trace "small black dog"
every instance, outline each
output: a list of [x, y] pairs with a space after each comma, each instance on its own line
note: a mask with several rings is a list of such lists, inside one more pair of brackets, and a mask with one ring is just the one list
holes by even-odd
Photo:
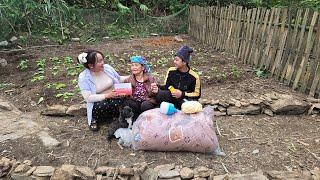
[[132, 126], [132, 119], [134, 115], [133, 111], [132, 110], [129, 106], [123, 106], [125, 107], [120, 107], [119, 110], [120, 114], [118, 118], [115, 118], [113, 122], [108, 125], [107, 132], [107, 138], [109, 142], [114, 136], [115, 131], [120, 128], [131, 128]]

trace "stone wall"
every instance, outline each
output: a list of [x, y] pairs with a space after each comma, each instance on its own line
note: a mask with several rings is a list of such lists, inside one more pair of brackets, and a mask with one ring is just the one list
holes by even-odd
[[89, 167], [70, 165], [65, 164], [60, 167], [44, 166], [33, 166], [31, 161], [28, 160], [21, 162], [15, 160], [11, 160], [5, 157], [0, 157], [0, 179], [28, 180], [39, 179], [43, 180], [47, 179], [54, 180], [67, 180], [71, 179], [96, 180], [152, 180], [160, 179], [175, 180], [185, 179], [208, 180], [254, 180], [282, 179], [301, 180], [301, 179], [308, 180], [320, 180], [320, 169], [316, 168], [310, 171], [282, 171], [254, 172], [250, 174], [234, 174], [216, 175], [213, 170], [202, 166], [194, 168], [184, 167], [173, 164], [166, 164], [157, 166], [153, 168], [149, 168], [147, 163], [138, 163], [128, 167], [114, 167], [104, 166], [96, 168], [95, 170]]
[[[312, 98], [303, 99], [296, 97], [292, 95], [273, 93], [268, 93], [256, 97], [251, 99], [232, 98], [228, 99], [201, 99], [199, 101], [203, 106], [209, 105], [214, 106], [215, 110], [215, 116], [238, 115], [254, 115], [265, 114], [270, 116], [274, 116], [274, 114], [287, 115], [298, 115], [302, 114], [315, 115], [320, 113], [320, 99], [316, 99]], [[85, 103], [80, 105], [74, 105], [67, 107], [68, 106], [56, 105], [52, 106], [42, 111], [42, 115], [59, 116], [86, 116], [86, 107]]]

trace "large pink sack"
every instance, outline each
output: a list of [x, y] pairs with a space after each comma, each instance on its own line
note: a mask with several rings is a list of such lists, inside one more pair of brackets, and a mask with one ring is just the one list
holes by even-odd
[[172, 115], [161, 114], [159, 108], [153, 109], [142, 113], [134, 123], [132, 128], [134, 137], [133, 148], [136, 150], [170, 151], [186, 151], [206, 153], [215, 153], [219, 155], [220, 150], [217, 137], [215, 133], [212, 119], [213, 117], [213, 108], [209, 106], [204, 108], [202, 112], [195, 114], [185, 114], [180, 111]]

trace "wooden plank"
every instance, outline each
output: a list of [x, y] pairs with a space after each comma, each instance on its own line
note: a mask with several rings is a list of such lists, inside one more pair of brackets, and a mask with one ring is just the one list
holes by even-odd
[[272, 28], [271, 29], [271, 33], [272, 35], [271, 40], [271, 44], [268, 55], [266, 62], [266, 66], [265, 68], [269, 70], [270, 67], [273, 63], [274, 57], [277, 49], [278, 39], [278, 33], [277, 35], [278, 30], [278, 26], [279, 20], [281, 10], [282, 9], [278, 8], [276, 10], [276, 16], [274, 20], [274, 24]]
[[[304, 74], [303, 72], [300, 80], [301, 84], [300, 89], [301, 92], [308, 92], [310, 89], [312, 85], [312, 82], [316, 73], [316, 68], [318, 63], [316, 59], [315, 60], [316, 55], [317, 54], [315, 54], [318, 48], [317, 46], [319, 46], [318, 42], [318, 38], [319, 34], [317, 30], [317, 33], [314, 33], [313, 37], [312, 35], [313, 46], [308, 60], [307, 60], [305, 73]], [[319, 28], [319, 24], [318, 27], [316, 28]]]
[[223, 35], [223, 30], [224, 14], [224, 8], [226, 7], [220, 7], [219, 23], [219, 33], [217, 47], [218, 50], [221, 50]]
[[227, 47], [228, 43], [226, 40], [228, 34], [229, 20], [229, 9], [231, 8], [227, 7], [225, 9], [224, 15], [225, 19], [224, 17], [224, 23], [223, 27], [224, 27], [223, 33], [223, 37], [222, 38], [223, 40], [222, 43], [223, 41], [222, 46], [222, 50], [225, 51]]
[[294, 30], [293, 31], [292, 35], [289, 34], [290, 39], [288, 49], [287, 56], [288, 58], [284, 67], [282, 71], [280, 80], [283, 81], [284, 81], [285, 76], [287, 73], [289, 64], [292, 64], [293, 62], [294, 51], [293, 50], [295, 46], [297, 38], [298, 31], [299, 27], [299, 22], [303, 21], [302, 20], [301, 15], [302, 15], [302, 11], [300, 8], [297, 12], [297, 15], [294, 20], [295, 20]]
[[260, 17], [261, 9], [262, 8], [258, 8], [256, 14], [256, 16], [254, 20], [253, 30], [252, 32], [253, 34], [251, 40], [251, 44], [250, 42], [251, 46], [249, 50], [248, 61], [248, 63], [251, 65], [253, 65], [253, 53], [256, 47], [256, 43], [259, 30], [258, 26]]
[[228, 35], [230, 39], [229, 47], [229, 49], [230, 47], [229, 52], [233, 54], [234, 52], [234, 35], [236, 28], [236, 18], [237, 12], [238, 14], [237, 7], [234, 5], [232, 5], [231, 21], [231, 24], [229, 29], [229, 33]]
[[239, 11], [238, 9], [239, 13], [238, 15], [237, 24], [235, 38], [235, 50], [234, 54], [237, 55], [239, 54], [239, 51], [241, 39], [241, 31], [242, 27], [241, 29], [242, 21], [241, 23], [242, 19], [243, 7], [241, 6], [239, 6]]
[[241, 32], [239, 36], [239, 45], [237, 57], [241, 60], [243, 59], [241, 57], [242, 53], [243, 45], [245, 41], [246, 27], [245, 28], [246, 22], [247, 10], [245, 7], [242, 12], [242, 14], [240, 22], [240, 32]]
[[306, 65], [310, 55], [314, 41], [312, 40], [313, 30], [315, 25], [317, 21], [318, 15], [319, 14], [318, 12], [314, 12], [312, 19], [311, 24], [309, 27], [309, 31], [308, 33], [306, 49], [301, 62], [298, 70], [294, 81], [293, 86], [292, 88], [295, 89], [298, 87], [298, 84], [300, 80], [301, 76], [302, 75], [304, 74], [306, 69]]
[[201, 12], [200, 10], [201, 14], [201, 26], [199, 27], [203, 27], [201, 29], [201, 34], [200, 38], [201, 42], [204, 42], [205, 37], [205, 33], [206, 29], [205, 24], [206, 17], [205, 16], [205, 8], [203, 7], [201, 7]]
[[[283, 54], [283, 53], [287, 52], [284, 50], [286, 50], [285, 48], [289, 42], [288, 39], [285, 41], [281, 50], [282, 51], [281, 54], [280, 58], [277, 62], [274, 73], [278, 77], [276, 78], [280, 78], [280, 73], [282, 70], [287, 59], [286, 58], [288, 57], [284, 57]], [[289, 25], [287, 29], [286, 27], [286, 25], [290, 23], [290, 16], [288, 19], [288, 9], [284, 7], [283, 12], [281, 23], [280, 33], [282, 34], [287, 30], [286, 35], [288, 38], [288, 35], [290, 31], [290, 27]]]
[[309, 96], [312, 96], [312, 98], [315, 94], [317, 88], [319, 84], [320, 76], [320, 70], [319, 63], [320, 55], [319, 57], [320, 53], [319, 49], [318, 47], [317, 55], [315, 59], [316, 62], [314, 68], [315, 66], [315, 75], [313, 79], [311, 87], [309, 92]]
[[255, 19], [257, 14], [257, 8], [254, 8], [253, 11], [250, 22], [250, 27], [248, 41], [246, 45], [245, 55], [244, 58], [246, 63], [249, 63], [249, 57], [252, 45], [252, 38], [254, 30]]
[[215, 20], [214, 17], [215, 11], [214, 13], [215, 9], [214, 9], [215, 7], [213, 6], [211, 7], [210, 8], [210, 38], [209, 42], [212, 47], [214, 44], [214, 35], [215, 37], [214, 28], [214, 24]]
[[230, 38], [230, 53], [234, 54], [235, 34], [237, 22], [237, 17], [239, 10], [238, 12], [238, 7], [233, 5], [232, 8], [233, 6], [231, 17], [231, 25], [229, 34]]
[[191, 23], [193, 23], [190, 28], [191, 28], [192, 34], [194, 37], [198, 37], [196, 35], [196, 24], [197, 16], [196, 11], [197, 13], [196, 8], [196, 6], [193, 6], [192, 10], [193, 8], [193, 15], [192, 20], [193, 22]]
[[243, 8], [241, 15], [241, 18], [239, 24], [239, 33], [240, 31], [238, 38], [239, 36], [238, 45], [239, 43], [238, 47], [239, 45], [238, 49], [237, 58], [241, 60], [242, 45], [244, 41], [245, 31], [245, 21], [247, 12], [246, 8]]
[[319, 62], [319, 54], [318, 52], [320, 48], [320, 13], [319, 16], [316, 30], [314, 38], [315, 40], [312, 52], [312, 54], [309, 59], [310, 59], [310, 62], [308, 66], [309, 67], [307, 71], [309, 72], [307, 73], [306, 74], [306, 80], [305, 78], [306, 83], [306, 87], [311, 91], [311, 88], [313, 84], [314, 80], [316, 76], [320, 76], [317, 74], [317, 70]]
[[238, 26], [239, 22], [239, 18], [241, 11], [240, 6], [236, 6], [235, 9], [234, 18], [233, 16], [234, 20], [234, 29], [232, 33], [232, 54], [235, 55], [238, 53], [236, 51], [237, 47], [236, 43], [238, 38], [238, 30], [239, 32]]
[[[287, 16], [287, 9], [282, 9], [283, 15], [282, 13], [281, 23], [280, 34], [284, 36], [281, 37], [281, 42], [280, 40], [278, 51], [277, 51], [275, 60], [273, 65], [272, 66], [271, 71], [271, 75], [275, 75], [274, 74], [278, 75], [279, 74], [279, 68], [280, 70], [282, 56], [288, 33], [288, 31], [287, 29], [285, 33], [285, 27]], [[275, 70], [277, 70], [278, 68], [278, 71]]]
[[246, 46], [249, 42], [250, 25], [250, 19], [251, 17], [252, 9], [249, 9], [247, 12], [247, 19], [245, 23], [246, 33], [243, 39], [244, 40], [242, 45], [241, 54], [241, 58], [243, 61], [244, 63], [246, 60], [245, 58]]
[[202, 27], [203, 25], [202, 31], [202, 35], [201, 42], [205, 44], [206, 43], [207, 33], [207, 9], [206, 7], [202, 7]]
[[194, 22], [194, 15], [195, 17], [194, 10], [194, 6], [190, 6], [189, 9], [190, 16], [189, 20], [188, 33], [192, 35], [193, 37], [194, 35], [194, 31], [192, 27], [194, 26], [192, 26]]
[[204, 42], [207, 44], [209, 44], [210, 31], [209, 28], [210, 27], [209, 24], [209, 8], [207, 7], [205, 7], [205, 12], [204, 10], [205, 14], [205, 37]]
[[268, 24], [267, 33], [266, 46], [263, 52], [260, 65], [260, 69], [266, 68], [265, 67], [267, 63], [267, 58], [270, 50], [271, 44], [273, 33], [273, 31], [271, 31], [271, 27], [273, 22], [273, 20], [275, 17], [276, 10], [274, 7], [271, 12], [270, 19]]
[[256, 32], [256, 36], [253, 49], [252, 52], [252, 54], [250, 58], [252, 63], [251, 63], [252, 65], [257, 66], [258, 64], [258, 59], [257, 59], [259, 48], [260, 50], [261, 43], [260, 45], [261, 40], [263, 37], [262, 33], [264, 24], [263, 25], [265, 18], [266, 12], [266, 8], [261, 8], [261, 12], [259, 17], [257, 19], [258, 23], [257, 21]]
[[214, 7], [214, 18], [213, 16], [214, 22], [214, 32], [213, 41], [213, 45], [215, 48], [216, 50], [217, 48], [217, 43], [219, 35], [219, 27], [218, 25], [219, 21], [218, 17], [220, 14], [219, 15], [220, 10], [219, 12], [219, 7]]
[[201, 27], [200, 29], [201, 25], [201, 21], [200, 17], [201, 15], [201, 11], [200, 7], [197, 7], [197, 39], [201, 40], [200, 39], [201, 35]]
[[197, 39], [198, 37], [197, 38], [198, 34], [198, 9], [196, 5], [194, 8], [194, 22], [195, 24], [193, 26], [194, 35]]
[[219, 23], [219, 37], [218, 46], [218, 50], [221, 50], [222, 48], [223, 37], [223, 33], [224, 29], [223, 30], [224, 26], [224, 20], [225, 16], [224, 18], [225, 7], [220, 7], [220, 12], [221, 10], [220, 14]]
[[288, 85], [292, 82], [291, 81], [294, 71], [295, 68], [299, 57], [299, 50], [301, 49], [303, 41], [304, 41], [304, 35], [306, 28], [307, 21], [309, 12], [309, 9], [306, 9], [303, 20], [301, 28], [299, 35], [299, 41], [297, 47], [295, 48], [296, 52], [293, 63], [288, 65], [288, 69], [287, 71], [285, 84]]
[[228, 7], [227, 12], [226, 29], [227, 30], [226, 33], [224, 47], [225, 51], [230, 53], [231, 41], [231, 33], [233, 28], [232, 17], [233, 6], [232, 5]]
[[200, 7], [198, 7], [198, 21], [197, 19], [198, 24], [197, 29], [198, 27], [198, 39], [201, 40], [202, 34], [202, 8]]
[[282, 36], [279, 46], [279, 50], [277, 52], [275, 62], [272, 67], [271, 71], [271, 75], [274, 75], [275, 71], [275, 70], [280, 63], [280, 59], [281, 60], [284, 49], [285, 44], [287, 37], [288, 33], [288, 29], [286, 29], [282, 35]]
[[320, 72], [319, 66], [320, 60], [320, 24], [318, 24], [318, 27], [317, 32], [315, 36], [315, 40], [313, 54], [314, 59], [311, 62], [309, 67], [311, 68], [309, 70], [310, 74], [306, 79], [308, 82], [306, 86], [306, 87], [310, 87], [309, 96], [314, 96], [315, 94], [316, 88], [319, 82]]
[[209, 17], [210, 25], [210, 39], [209, 41], [210, 45], [214, 45], [214, 40], [213, 42], [215, 34], [214, 31], [214, 8], [216, 8], [212, 6], [211, 8], [210, 6], [210, 19]]
[[212, 28], [212, 9], [211, 7], [207, 7], [208, 11], [207, 18], [207, 32], [208, 30], [207, 35], [208, 36], [206, 40], [207, 44], [211, 44]]
[[268, 8], [265, 13], [264, 13], [262, 17], [264, 16], [263, 25], [262, 23], [261, 31], [260, 35], [261, 33], [261, 35], [258, 41], [258, 47], [257, 47], [255, 52], [254, 57], [255, 66], [258, 67], [260, 66], [262, 61], [261, 62], [260, 58], [262, 55], [261, 53], [264, 47], [264, 43], [266, 39], [267, 35], [266, 37], [266, 31], [269, 15], [270, 17], [270, 11]]

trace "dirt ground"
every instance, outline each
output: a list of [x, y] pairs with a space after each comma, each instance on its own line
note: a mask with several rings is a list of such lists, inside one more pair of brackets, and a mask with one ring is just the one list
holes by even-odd
[[[114, 140], [109, 144], [106, 140], [105, 135], [106, 125], [102, 125], [102, 129], [96, 134], [89, 131], [86, 124], [86, 118], [70, 117], [43, 117], [38, 113], [48, 105], [59, 104], [70, 105], [83, 102], [82, 97], [77, 93], [75, 80], [78, 74], [69, 74], [71, 68], [76, 68], [76, 57], [82, 50], [90, 48], [100, 50], [108, 57], [106, 63], [110, 64], [118, 70], [120, 74], [128, 74], [128, 57], [135, 55], [144, 55], [152, 64], [155, 76], [162, 82], [166, 69], [172, 65], [174, 52], [183, 44], [187, 44], [195, 49], [190, 65], [201, 75], [202, 87], [202, 97], [208, 99], [250, 98], [273, 91], [279, 93], [292, 94], [304, 98], [304, 94], [298, 93], [270, 78], [258, 78], [255, 74], [255, 70], [243, 65], [240, 60], [231, 55], [216, 51], [207, 45], [200, 43], [188, 36], [182, 35], [184, 42], [175, 42], [173, 37], [158, 37], [142, 39], [109, 40], [93, 44], [79, 43], [73, 43], [66, 45], [41, 48], [30, 48], [22, 52], [0, 53], [0, 57], [7, 59], [9, 65], [0, 71], [0, 95], [12, 102], [22, 111], [33, 116], [35, 121], [39, 123], [43, 128], [49, 128], [49, 133], [63, 144], [50, 150], [44, 147], [36, 135], [30, 135], [16, 140], [3, 142], [0, 147], [0, 155], [18, 159], [22, 161], [28, 159], [36, 165], [59, 165], [67, 163], [95, 167], [106, 165], [114, 166], [127, 165], [142, 162], [148, 162], [151, 167], [161, 164], [172, 163], [191, 167], [203, 165], [215, 170], [216, 174], [224, 174], [227, 170], [233, 173], [239, 172], [243, 173], [255, 171], [260, 169], [265, 171], [272, 170], [312, 169], [320, 164], [314, 156], [320, 156], [320, 116], [280, 116], [270, 117], [265, 115], [251, 116], [235, 116], [215, 117], [222, 135], [218, 137], [220, 145], [227, 155], [226, 157], [218, 157], [208, 154], [181, 152], [154, 152], [134, 151], [130, 149], [120, 149]], [[31, 82], [35, 72], [40, 71], [36, 64], [38, 59], [47, 59], [43, 80]], [[28, 67], [23, 70], [17, 68], [21, 60], [29, 59]], [[71, 92], [75, 94], [66, 98], [57, 97], [57, 93]], [[74, 64], [67, 67], [63, 59], [68, 56], [72, 58]], [[54, 56], [61, 60], [60, 69], [54, 69]], [[57, 88], [56, 83], [64, 83], [64, 88]], [[60, 72], [54, 76], [53, 72]]]

